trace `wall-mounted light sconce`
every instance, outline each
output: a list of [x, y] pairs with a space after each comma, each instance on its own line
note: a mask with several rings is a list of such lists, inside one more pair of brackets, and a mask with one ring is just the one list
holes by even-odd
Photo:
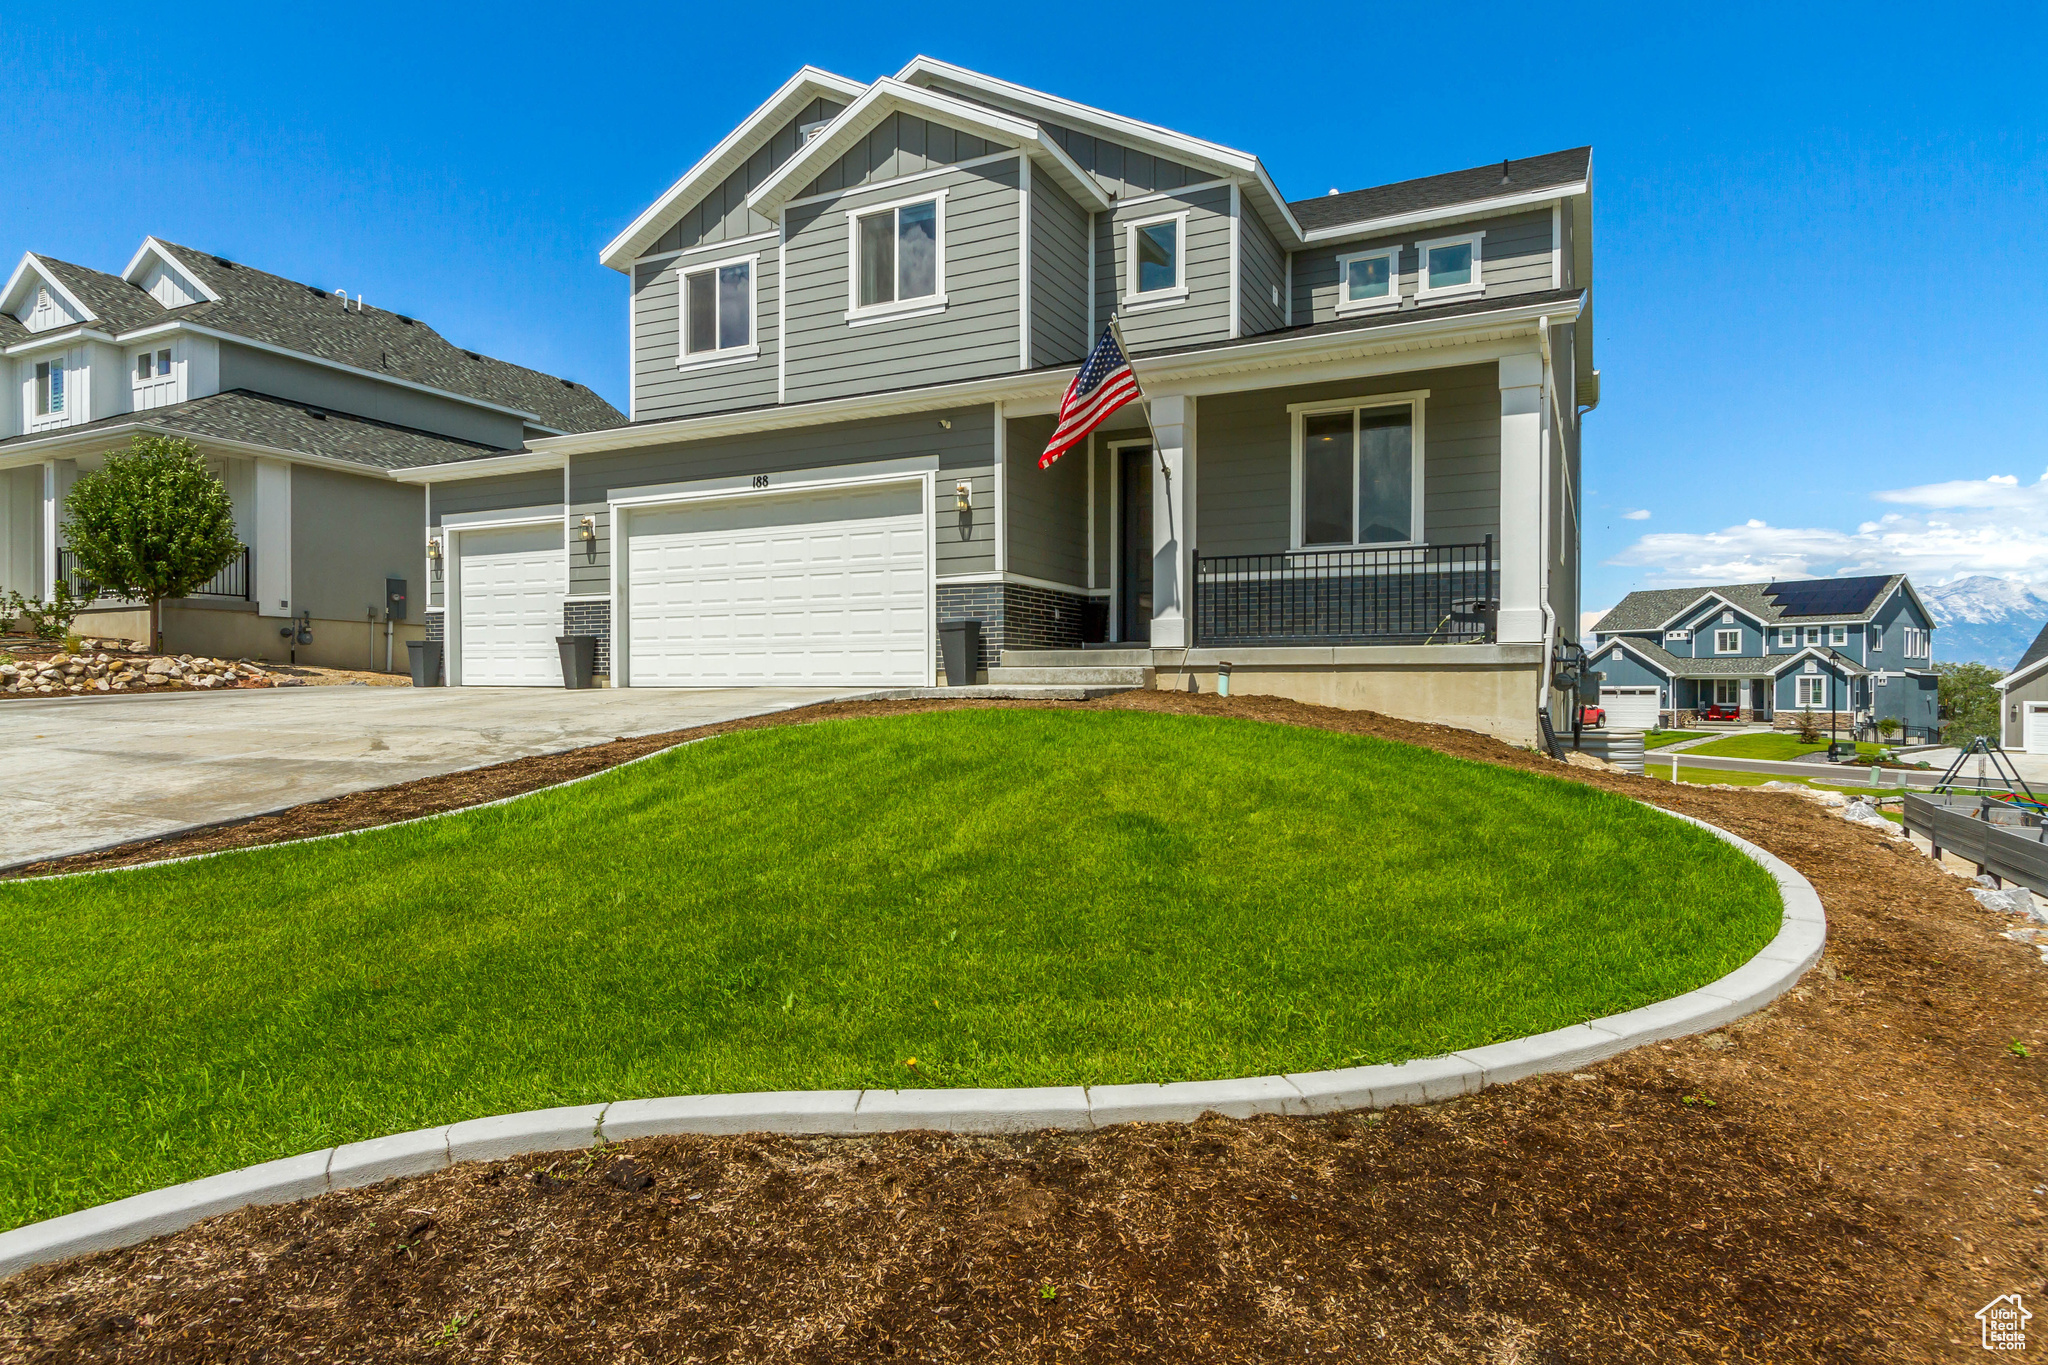
[[948, 418], [940, 418], [938, 421], [941, 428], [947, 430], [952, 430], [952, 421]]
[[438, 562], [442, 559], [442, 543], [439, 537], [433, 537], [428, 541], [427, 553], [430, 560]]
[[594, 544], [596, 537], [595, 521], [594, 516], [586, 515], [581, 518], [578, 533], [581, 540], [587, 545]]
[[965, 513], [971, 511], [972, 505], [972, 486], [970, 482], [962, 481], [956, 484], [956, 511]]

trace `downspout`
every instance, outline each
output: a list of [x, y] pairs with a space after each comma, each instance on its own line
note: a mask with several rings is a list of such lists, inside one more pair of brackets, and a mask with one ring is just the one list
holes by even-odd
[[1556, 647], [1557, 625], [1550, 589], [1551, 576], [1550, 539], [1552, 489], [1551, 485], [1552, 401], [1553, 368], [1548, 318], [1545, 314], [1538, 319], [1537, 331], [1543, 366], [1539, 452], [1541, 467], [1539, 482], [1540, 502], [1539, 550], [1542, 566], [1539, 582], [1540, 605], [1545, 623], [1544, 651], [1538, 677], [1537, 704], [1539, 712], [1545, 712], [1549, 705], [1551, 662]]

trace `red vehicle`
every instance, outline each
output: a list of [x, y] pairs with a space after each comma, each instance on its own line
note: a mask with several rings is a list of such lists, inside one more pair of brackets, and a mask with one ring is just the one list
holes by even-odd
[[1582, 705], [1580, 709], [1580, 719], [1581, 727], [1585, 729], [1601, 728], [1605, 724], [1605, 713], [1604, 708], [1592, 705]]
[[1707, 707], [1701, 714], [1702, 719], [1708, 721], [1719, 721], [1736, 722], [1740, 720], [1740, 710], [1737, 706], [1714, 704]]

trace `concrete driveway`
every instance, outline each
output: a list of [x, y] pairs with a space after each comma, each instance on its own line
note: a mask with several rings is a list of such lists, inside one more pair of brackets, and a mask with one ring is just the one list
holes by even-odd
[[713, 723], [820, 702], [850, 692], [789, 687], [691, 691], [651, 689], [583, 690], [496, 688], [425, 689], [334, 686], [327, 687], [0, 703], [0, 744], [7, 780], [0, 788], [0, 866], [72, 853], [423, 777], [625, 737]]

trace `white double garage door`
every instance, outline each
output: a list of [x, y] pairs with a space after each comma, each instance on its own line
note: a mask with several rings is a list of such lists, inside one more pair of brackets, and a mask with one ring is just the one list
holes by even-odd
[[[612, 679], [618, 686], [928, 686], [933, 675], [931, 535], [923, 480], [795, 492], [727, 496], [658, 505], [620, 505], [613, 508]], [[563, 527], [558, 524], [467, 530], [459, 535], [458, 677], [466, 685], [561, 685], [556, 636], [562, 634], [566, 568]]]

